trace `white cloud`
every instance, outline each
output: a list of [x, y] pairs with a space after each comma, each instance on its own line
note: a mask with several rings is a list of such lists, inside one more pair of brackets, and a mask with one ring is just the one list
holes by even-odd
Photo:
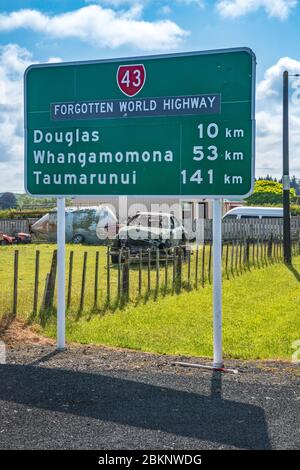
[[165, 15], [170, 15], [172, 11], [171, 7], [169, 5], [165, 5], [161, 7], [158, 11], [160, 14]]
[[124, 46], [133, 46], [145, 50], [154, 50], [173, 49], [177, 47], [188, 34], [175, 23], [169, 20], [154, 21], [152, 22], [141, 19], [142, 5], [136, 5], [125, 11], [116, 11], [96, 5], [89, 5], [79, 9], [58, 15], [49, 16], [37, 10], [26, 9], [8, 13], [0, 14], [0, 31], [10, 31], [21, 28], [33, 30], [59, 39], [68, 38], [76, 38], [97, 46], [113, 48]]
[[[104, 5], [109, 6], [115, 8], [119, 8], [125, 5], [130, 5], [158, 3], [162, 3], [161, 0], [85, 0], [87, 4], [88, 3], [93, 3], [93, 4], [97, 3], [101, 5]], [[189, 5], [195, 4], [196, 5], [203, 7], [204, 5], [204, 0], [174, 0], [168, 4], [167, 5], [167, 0], [166, 1], [166, 5], [164, 6], [168, 6], [171, 12], [171, 4], [174, 3]]]
[[204, 0], [175, 0], [176, 2], [180, 4], [181, 2], [181, 4], [190, 5], [194, 4], [201, 7], [201, 8], [204, 7]]
[[300, 74], [300, 62], [294, 59], [288, 57], [284, 57], [279, 59], [277, 63], [269, 68], [264, 75], [264, 79], [258, 84], [257, 91], [257, 98], [260, 99], [280, 94], [282, 89], [282, 77], [285, 70], [292, 74]]
[[1, 137], [0, 146], [0, 161], [6, 161], [9, 163], [21, 158], [23, 146], [23, 99], [22, 76], [25, 69], [32, 61], [31, 54], [25, 49], [23, 49], [16, 45], [10, 44], [0, 49], [0, 133]]
[[296, 6], [298, 2], [297, 0], [219, 0], [217, 3], [217, 9], [222, 16], [227, 17], [236, 18], [256, 11], [262, 8], [265, 10], [268, 16], [277, 18], [283, 20], [287, 18], [291, 12]]
[[[279, 175], [282, 173], [282, 100], [283, 74], [284, 70], [288, 70], [291, 75], [300, 74], [300, 61], [295, 60], [288, 57], [283, 57], [278, 60], [278, 62], [265, 71], [263, 80], [257, 84], [257, 111], [256, 115], [257, 123], [257, 174], [265, 174], [268, 172]], [[295, 172], [299, 177], [300, 169], [300, 102], [299, 98], [300, 82], [296, 83], [294, 78], [290, 76], [290, 98], [289, 102], [290, 106], [290, 161], [291, 173]]]
[[[23, 163], [24, 159], [23, 142], [23, 74], [27, 66], [34, 62], [31, 53], [27, 50], [15, 44], [9, 44], [0, 48], [0, 133], [1, 137], [0, 144], [0, 193], [4, 190], [19, 190], [23, 188]], [[49, 61], [54, 62], [60, 61], [60, 59], [52, 57]]]
[[118, 8], [124, 5], [134, 5], [148, 2], [148, 0], [85, 0], [87, 4], [88, 3], [92, 3], [94, 4], [96, 3], [109, 6], [116, 8]]

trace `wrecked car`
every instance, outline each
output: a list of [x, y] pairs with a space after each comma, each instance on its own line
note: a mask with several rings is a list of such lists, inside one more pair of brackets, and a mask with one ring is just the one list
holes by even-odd
[[[110, 239], [114, 238], [118, 229], [117, 219], [113, 211], [107, 206], [101, 206], [80, 207], [72, 207], [66, 208], [66, 242], [78, 244], [84, 243], [97, 245], [102, 244], [106, 244]], [[45, 215], [31, 226], [32, 233], [39, 239], [51, 242], [56, 242], [57, 232], [57, 211], [55, 210]]]
[[121, 228], [112, 243], [111, 252], [111, 260], [113, 264], [118, 263], [121, 249], [130, 249], [130, 256], [138, 258], [141, 250], [145, 252], [150, 249], [163, 250], [178, 246], [184, 246], [187, 239], [187, 235], [183, 226], [173, 214], [156, 212], [139, 212], [129, 219], [126, 225]]

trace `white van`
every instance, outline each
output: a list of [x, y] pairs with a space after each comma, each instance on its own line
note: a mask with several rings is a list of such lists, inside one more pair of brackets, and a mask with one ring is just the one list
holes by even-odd
[[223, 220], [242, 219], [262, 219], [283, 218], [283, 208], [265, 207], [237, 207], [230, 210], [223, 216]]

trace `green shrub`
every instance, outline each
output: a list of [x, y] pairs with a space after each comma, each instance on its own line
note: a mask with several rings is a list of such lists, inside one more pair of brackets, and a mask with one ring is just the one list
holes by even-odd
[[40, 208], [42, 209], [24, 210], [18, 210], [14, 209], [0, 210], [0, 219], [20, 219], [35, 218], [39, 218], [50, 211], [52, 209], [46, 208]]
[[[282, 184], [274, 181], [264, 180], [260, 180], [255, 182], [254, 193], [245, 200], [248, 205], [282, 205], [283, 191]], [[290, 196], [291, 202], [296, 202], [296, 193], [294, 188], [290, 188]]]

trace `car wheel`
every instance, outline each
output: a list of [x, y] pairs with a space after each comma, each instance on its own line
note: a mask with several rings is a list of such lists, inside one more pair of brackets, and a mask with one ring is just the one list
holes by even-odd
[[72, 241], [75, 244], [82, 244], [84, 242], [84, 238], [81, 234], [77, 234], [73, 236]]

